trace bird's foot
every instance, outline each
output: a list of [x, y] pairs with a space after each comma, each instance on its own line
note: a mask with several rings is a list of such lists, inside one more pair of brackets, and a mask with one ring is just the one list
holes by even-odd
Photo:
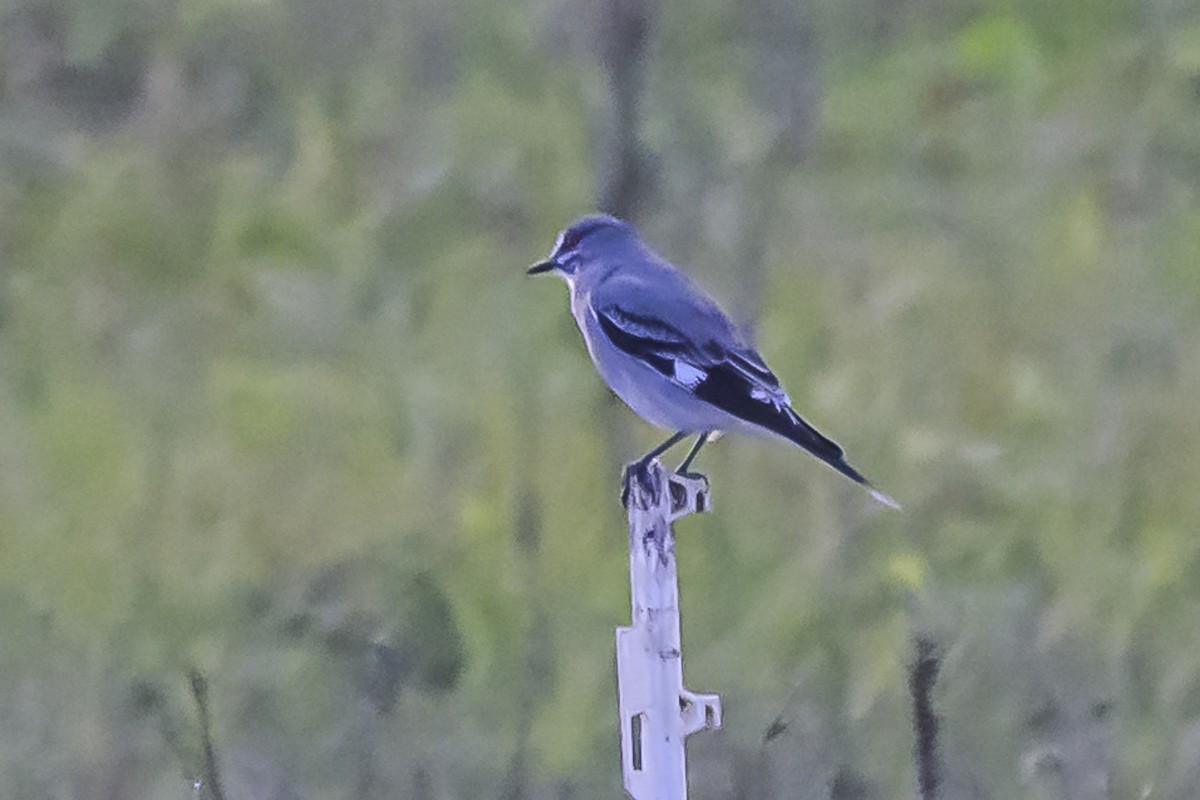
[[652, 502], [656, 502], [655, 483], [651, 477], [649, 467], [650, 461], [639, 460], [626, 465], [624, 471], [622, 480], [621, 503], [624, 508], [628, 509], [635, 483], [642, 494], [650, 497]]
[[705, 492], [710, 488], [709, 481], [706, 475], [697, 472], [677, 470], [674, 475], [687, 480], [703, 482]]
[[700, 513], [708, 510], [709, 481], [706, 475], [697, 472], [681, 471], [662, 475], [666, 480], [656, 480], [650, 467], [657, 462], [641, 460], [626, 465], [623, 475], [621, 501], [623, 507], [629, 510], [631, 502], [636, 502], [640, 508], [656, 507], [663, 498], [661, 492], [666, 491], [670, 499], [670, 507], [673, 518], [691, 513]]
[[709, 502], [710, 482], [706, 475], [696, 472], [677, 470], [674, 474], [670, 486], [672, 498], [672, 511], [673, 515], [680, 517], [690, 513], [703, 513], [709, 509]]

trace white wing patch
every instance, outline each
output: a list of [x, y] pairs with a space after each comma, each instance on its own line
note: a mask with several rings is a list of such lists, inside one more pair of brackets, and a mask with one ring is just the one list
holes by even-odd
[[690, 389], [697, 386], [708, 377], [707, 372], [693, 365], [681, 360], [677, 359], [673, 362], [674, 369], [673, 376], [675, 381]]
[[683, 344], [687, 341], [674, 329], [662, 323], [656, 323], [655, 319], [630, 315], [617, 306], [613, 306], [602, 311], [605, 317], [626, 333], [639, 338], [654, 340], [659, 342], [677, 344]]
[[770, 403], [781, 409], [790, 406], [791, 402], [790, 397], [781, 389], [774, 389], [759, 385], [754, 385], [751, 389], [750, 394], [751, 398], [764, 403]]

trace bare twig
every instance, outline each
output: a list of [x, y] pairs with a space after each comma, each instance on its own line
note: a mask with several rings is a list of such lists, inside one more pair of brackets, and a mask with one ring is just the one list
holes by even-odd
[[599, 30], [600, 59], [607, 75], [612, 103], [612, 120], [600, 190], [599, 208], [626, 219], [635, 219], [649, 189], [651, 176], [647, 174], [646, 159], [639, 138], [640, 118], [639, 107], [643, 92], [642, 81], [659, 3], [645, 0], [610, 0], [603, 8]]
[[938, 676], [940, 665], [934, 641], [923, 637], [916, 637], [916, 658], [910, 669], [909, 685], [913, 700], [915, 741], [913, 753], [918, 775], [918, 787], [922, 800], [933, 800], [937, 797], [941, 773], [938, 752], [938, 739], [939, 721], [932, 707], [932, 692]]
[[189, 681], [193, 697], [197, 707], [203, 751], [202, 786], [212, 800], [225, 800], [220, 778], [219, 770], [211, 733], [211, 725], [207, 693], [207, 681], [197, 668], [192, 668], [189, 672]]

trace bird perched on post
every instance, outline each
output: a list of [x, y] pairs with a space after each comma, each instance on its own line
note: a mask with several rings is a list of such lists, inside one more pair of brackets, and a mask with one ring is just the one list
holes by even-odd
[[651, 250], [632, 225], [607, 214], [584, 216], [560, 232], [549, 258], [528, 268], [527, 275], [554, 272], [564, 279], [569, 287], [571, 309], [596, 368], [614, 393], [649, 423], [676, 431], [670, 438], [627, 468], [626, 496], [630, 477], [640, 478], [649, 462], [689, 435], [696, 434], [697, 440], [676, 472], [685, 475], [702, 446], [714, 432], [725, 430], [778, 435], [796, 444], [869, 491], [877, 502], [898, 509], [896, 501], [878, 490], [845, 460], [843, 450], [798, 415], [774, 374], [754, 349], [745, 343], [725, 313], [684, 274]]

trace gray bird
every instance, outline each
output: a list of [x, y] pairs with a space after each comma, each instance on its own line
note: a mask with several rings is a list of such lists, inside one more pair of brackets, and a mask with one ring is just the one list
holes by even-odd
[[642, 475], [649, 462], [692, 433], [698, 439], [676, 472], [685, 475], [702, 446], [717, 430], [775, 434], [793, 442], [850, 479], [866, 487], [877, 502], [898, 509], [898, 503], [878, 490], [845, 460], [843, 450], [801, 418], [791, 406], [791, 400], [760, 355], [743, 341], [734, 325], [714, 301], [681, 272], [650, 249], [630, 223], [600, 213], [582, 217], [560, 233], [549, 258], [530, 267], [526, 274], [553, 272], [564, 278], [569, 288], [571, 309], [597, 370], [616, 395], [648, 422], [677, 432], [630, 467], [626, 477]]

